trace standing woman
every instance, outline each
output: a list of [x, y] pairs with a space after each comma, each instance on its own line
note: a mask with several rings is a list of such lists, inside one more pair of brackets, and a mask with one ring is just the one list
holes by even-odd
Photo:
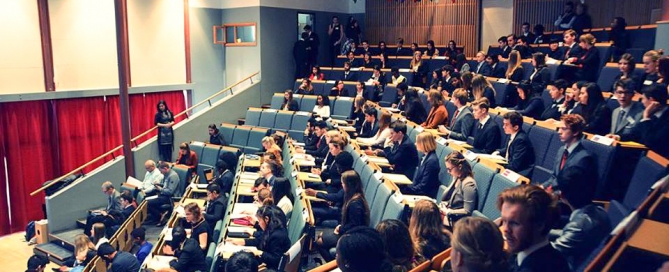
[[200, 208], [197, 203], [191, 202], [184, 207], [186, 218], [185, 216], [186, 221], [182, 223], [185, 229], [191, 228], [191, 238], [195, 239], [199, 244], [200, 248], [205, 252], [207, 252], [208, 246], [211, 241], [211, 236], [210, 231], [214, 228], [210, 228], [208, 223], [205, 219]]
[[496, 108], [497, 106], [495, 99], [496, 95], [496, 91], [492, 85], [484, 76], [479, 74], [480, 75], [475, 75], [472, 81], [472, 89], [473, 99], [476, 100], [483, 97], [487, 98], [490, 104], [490, 108]]
[[582, 110], [581, 114], [586, 123], [584, 130], [585, 132], [600, 135], [605, 135], [610, 132], [612, 112], [606, 104], [601, 91], [598, 85], [594, 83], [587, 83], [581, 89], [579, 96], [579, 101], [582, 106]]
[[[505, 78], [513, 82], [520, 82], [523, 78], [524, 70], [521, 64], [521, 57], [519, 52], [513, 49], [509, 54], [508, 62], [507, 66], [507, 70], [505, 74]], [[502, 107], [514, 107], [518, 102], [518, 98], [517, 93], [512, 89], [516, 88], [511, 84], [507, 84], [507, 91], [505, 92], [505, 96], [501, 102]]]
[[429, 113], [425, 122], [421, 124], [424, 128], [429, 129], [436, 129], [440, 125], [447, 124], [448, 118], [448, 113], [444, 104], [443, 97], [441, 93], [435, 89], [431, 89], [427, 96], [428, 103], [432, 105]]
[[402, 193], [414, 195], [422, 195], [430, 197], [435, 197], [435, 193], [438, 189], [439, 185], [439, 178], [438, 178], [440, 169], [438, 157], [435, 152], [437, 144], [434, 136], [430, 132], [424, 131], [419, 134], [416, 138], [416, 150], [424, 154], [424, 155], [418, 168], [413, 178], [411, 185], [401, 188]]
[[294, 96], [292, 91], [287, 89], [284, 93], [284, 98], [283, 103], [281, 107], [282, 110], [293, 111], [299, 111], [299, 106], [297, 102], [293, 98]]
[[314, 113], [325, 119], [329, 118], [331, 113], [329, 97], [326, 95], [319, 94], [317, 97], [317, 102], [312, 111]]
[[342, 208], [342, 213], [341, 224], [336, 227], [333, 232], [324, 233], [320, 235], [316, 242], [322, 257], [328, 262], [335, 258], [330, 253], [330, 249], [335, 247], [340, 237], [344, 235], [350, 230], [358, 226], [368, 226], [370, 219], [370, 210], [363, 191], [363, 187], [359, 176], [354, 170], [349, 170], [342, 173], [342, 182], [344, 193], [344, 200]]
[[429, 200], [420, 200], [416, 202], [409, 221], [409, 230], [417, 253], [429, 260], [439, 253], [447, 249], [450, 245], [451, 234], [442, 223], [441, 214], [436, 204]]
[[331, 63], [334, 64], [336, 56], [339, 54], [342, 40], [343, 40], [344, 36], [343, 26], [341, 25], [337, 16], [333, 16], [331, 23], [328, 27], [328, 35], [330, 39], [330, 51]]
[[175, 122], [173, 113], [169, 109], [165, 101], [164, 100], [160, 100], [157, 105], [157, 112], [154, 118], [154, 123], [158, 128], [158, 140], [160, 160], [170, 162], [168, 161], [172, 161], [172, 155], [174, 136], [172, 127]]
[[413, 74], [413, 79], [412, 86], [417, 86], [421, 87], [425, 86], [426, 76], [428, 72], [428, 68], [427, 64], [423, 62], [422, 58], [422, 54], [420, 51], [416, 51], [413, 53], [413, 57], [410, 63], [410, 70]]
[[452, 177], [452, 184], [441, 197], [440, 209], [444, 217], [444, 223], [452, 227], [458, 219], [471, 215], [473, 211], [477, 209], [478, 200], [477, 185], [473, 177], [473, 172], [471, 166], [459, 151], [453, 151], [445, 158], [445, 165], [448, 172]]

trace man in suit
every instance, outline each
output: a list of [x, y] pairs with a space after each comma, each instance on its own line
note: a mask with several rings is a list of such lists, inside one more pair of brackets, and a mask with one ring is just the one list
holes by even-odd
[[469, 136], [471, 135], [471, 131], [474, 124], [474, 119], [473, 115], [471, 111], [466, 105], [468, 100], [468, 96], [467, 92], [463, 89], [459, 89], [453, 93], [452, 101], [457, 108], [451, 121], [450, 125], [447, 129], [445, 126], [439, 126], [439, 131], [447, 135], [447, 137], [455, 140], [462, 141], [466, 141]]
[[[203, 271], [207, 269], [206, 267], [205, 254], [200, 247], [198, 241], [192, 237], [188, 239], [185, 229], [181, 226], [177, 226], [172, 229], [172, 241], [171, 241], [163, 247], [163, 255], [174, 256], [178, 259], [170, 261], [169, 266], [176, 271]], [[125, 271], [135, 271], [133, 270], [122, 270]]]
[[506, 189], [498, 195], [497, 207], [501, 212], [500, 223], [508, 247], [507, 251], [513, 255], [510, 262], [512, 272], [555, 272], [570, 271], [568, 263], [561, 253], [552, 247], [547, 238], [549, 232], [558, 219], [558, 212], [555, 204], [556, 200], [548, 193], [538, 186], [532, 185], [522, 185]]
[[611, 132], [606, 136], [618, 140], [627, 141], [633, 139], [633, 134], [634, 128], [640, 121], [644, 111], [644, 107], [642, 104], [633, 102], [632, 99], [635, 93], [635, 82], [630, 78], [620, 80], [615, 83], [615, 91], [614, 93], [620, 106], [613, 111], [611, 123]]
[[412, 56], [413, 52], [408, 48], [403, 48], [404, 40], [401, 38], [399, 38], [397, 44], [397, 48], [394, 50], [392, 50], [392, 55], [399, 56]]
[[269, 187], [273, 187], [275, 182], [277, 178], [282, 176], [282, 166], [273, 161], [266, 161], [261, 164], [259, 173], [267, 182], [269, 186]]
[[564, 145], [558, 149], [557, 155], [558, 157], [555, 162], [552, 173], [552, 177], [541, 185], [548, 191], [557, 193], [560, 189], [560, 185], [557, 181], [557, 177], [561, 171], [567, 168], [576, 168], [585, 179], [582, 180], [596, 184], [598, 181], [597, 166], [595, 158], [591, 155], [589, 151], [585, 149], [581, 143], [583, 136], [583, 131], [585, 127], [585, 121], [581, 115], [575, 114], [566, 114], [561, 117], [561, 123], [558, 130], [559, 138]]
[[497, 56], [498, 58], [498, 60], [507, 59], [512, 49], [512, 45], [510, 45], [509, 46], [508, 41], [506, 36], [503, 36], [498, 39], [499, 46], [502, 50], [501, 54]]
[[154, 199], [147, 200], [147, 207], [149, 216], [153, 219], [148, 221], [159, 220], [157, 226], [163, 226], [166, 224], [170, 210], [163, 212], [160, 207], [165, 204], [172, 204], [172, 197], [176, 192], [181, 179], [175, 171], [171, 169], [170, 164], [166, 162], [161, 162], [159, 165], [159, 170], [163, 175], [163, 179], [160, 185], [156, 185], [154, 190], [159, 195]]
[[374, 137], [377, 133], [379, 129], [377, 119], [377, 112], [376, 108], [370, 107], [365, 110], [364, 114], [365, 116], [365, 120], [362, 125], [357, 137], [366, 138], [370, 138]]
[[105, 209], [97, 210], [92, 210], [87, 217], [86, 226], [84, 232], [87, 236], [91, 236], [91, 229], [92, 225], [96, 223], [100, 223], [104, 222], [105, 225], [112, 226], [114, 225], [114, 220], [111, 214], [120, 214], [122, 210], [122, 206], [121, 201], [120, 194], [114, 187], [110, 181], [104, 181], [101, 186], [103, 194], [107, 197], [108, 203]]
[[521, 26], [522, 33], [519, 35], [519, 39], [520, 37], [524, 37], [527, 39], [528, 43], [534, 43], [536, 35], [530, 31], [531, 27], [529, 23], [530, 22], [524, 22]]
[[[107, 264], [110, 264], [110, 268], [109, 271], [138, 271], [140, 268], [140, 264], [135, 256], [130, 253], [121, 251], [117, 251], [112, 245], [106, 242], [100, 245], [97, 249], [97, 255], [107, 262]], [[202, 252], [201, 248], [199, 252]], [[184, 229], [181, 227], [177, 227], [179, 228]], [[185, 230], [184, 235], [185, 237]]]
[[490, 75], [485, 75], [488, 76], [499, 78], [505, 78], [505, 69], [499, 63], [499, 61], [497, 55], [491, 55], [493, 54], [486, 56], [486, 61], [488, 64], [491, 70]]
[[[566, 60], [572, 58], [580, 58], [583, 52], [583, 51], [575, 40], [577, 35], [575, 31], [570, 29], [564, 32], [563, 37], [564, 41], [564, 45], [563, 50], [565, 54], [561, 60]], [[560, 65], [557, 70], [555, 77], [564, 79], [570, 82], [574, 82], [574, 77], [577, 70], [576, 66], [570, 66]]]
[[496, 153], [506, 158], [508, 163], [505, 167], [526, 177], [531, 176], [531, 171], [535, 162], [535, 156], [533, 146], [527, 135], [527, 133], [522, 130], [523, 118], [521, 114], [516, 112], [508, 112], [503, 115], [503, 129], [505, 134], [508, 135], [507, 143], [503, 148], [499, 149]]
[[391, 134], [387, 139], [383, 150], [379, 149], [373, 150], [367, 150], [364, 152], [368, 155], [382, 156], [387, 158], [389, 162], [393, 167], [393, 173], [399, 174], [403, 174], [410, 179], [414, 177], [414, 174], [419, 161], [416, 147], [406, 134], [407, 130], [406, 123], [399, 121], [395, 121], [391, 126]]
[[553, 82], [549, 83], [546, 88], [548, 89], [552, 102], [550, 106], [546, 108], [542, 114], [540, 119], [543, 120], [551, 119], [558, 120], [561, 115], [560, 109], [560, 105], [563, 105], [565, 98], [565, 93], [568, 87], [568, 83], [562, 79], [558, 79]]
[[493, 121], [488, 112], [489, 110], [489, 102], [487, 98], [483, 97], [472, 102], [472, 108], [474, 117], [476, 120], [473, 133], [474, 138], [473, 145], [473, 151], [476, 153], [481, 153], [490, 154], [499, 148], [501, 139], [500, 131], [498, 125]]
[[349, 51], [348, 53], [347, 51], [347, 62], [349, 62], [352, 68], [359, 68], [363, 66], [363, 63], [361, 59], [357, 59], [355, 58], [355, 54], [353, 51]]
[[508, 61], [509, 55], [512, 50], [517, 50], [517, 45], [516, 43], [517, 39], [514, 34], [509, 34], [511, 35], [506, 36], [507, 45], [503, 50], [502, 55], [498, 56], [498, 60], [501, 61]]
[[561, 201], [572, 209], [568, 223], [561, 229], [552, 229], [549, 234], [552, 246], [566, 258], [572, 270], [576, 270], [588, 256], [611, 231], [611, 224], [606, 211], [600, 206], [592, 203], [596, 187], [593, 183], [583, 180], [579, 171], [575, 168], [567, 168], [558, 175], [558, 181], [561, 185]]
[[476, 55], [477, 67], [474, 69], [474, 73], [479, 74], [486, 76], [491, 76], [492, 74], [492, 70], [488, 63], [484, 60], [486, 60], [486, 56], [485, 52], [481, 51], [479, 51]]
[[450, 94], [452, 94], [455, 89], [455, 86], [453, 85], [455, 68], [451, 65], [446, 65], [442, 67], [442, 72], [443, 84], [437, 90], [441, 92], [443, 88], [445, 90]]
[[635, 129], [635, 137], [643, 144], [664, 157], [669, 159], [669, 146], [666, 142], [669, 137], [669, 110], [666, 104], [667, 98], [667, 85], [661, 84], [655, 84], [644, 89], [643, 93], [642, 102], [645, 107], [641, 120]]
[[318, 35], [312, 31], [312, 27], [309, 25], [305, 25], [303, 29], [307, 34], [307, 40], [306, 38], [307, 45], [306, 49], [308, 53], [308, 71], [310, 71], [313, 66], [317, 64], [318, 59], [319, 45], [320, 43]]
[[342, 77], [341, 80], [346, 81], [356, 81], [358, 80], [358, 76], [357, 72], [351, 71], [350, 70], [352, 64], [350, 61], [346, 61], [345, 63], [344, 61], [344, 72]]
[[316, 135], [319, 139], [314, 147], [316, 149], [305, 149], [306, 153], [313, 156], [318, 159], [320, 158], [321, 160], [326, 156], [329, 151], [328, 145], [326, 141], [325, 136], [328, 130], [327, 124], [323, 121], [317, 121], [315, 125], [314, 131]]

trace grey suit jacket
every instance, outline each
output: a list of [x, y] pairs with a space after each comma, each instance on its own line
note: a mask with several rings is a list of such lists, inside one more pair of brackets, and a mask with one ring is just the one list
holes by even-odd
[[620, 107], [615, 109], [612, 114], [611, 125], [611, 134], [615, 134], [620, 136], [621, 140], [625, 141], [630, 140], [633, 136], [633, 131], [634, 127], [638, 124], [642, 117], [644, 109], [643, 105], [640, 103], [633, 102], [628, 113], [626, 113], [626, 117], [623, 119], [619, 129], [616, 130], [617, 125], [620, 114], [622, 110]]
[[464, 107], [462, 111], [458, 113], [455, 121], [450, 129], [452, 133], [448, 136], [454, 140], [465, 141], [471, 134], [472, 130], [475, 120], [471, 111], [470, 107]]
[[164, 178], [162, 184], [163, 188], [160, 193], [162, 195], [168, 196], [170, 197], [174, 196], [178, 187], [180, 180], [179, 176], [178, 175], [175, 171], [170, 169], [170, 171], [164, 175]]
[[606, 212], [603, 208], [594, 204], [590, 204], [575, 211], [571, 214], [569, 222], [560, 230], [551, 230], [550, 234], [552, 246], [564, 255], [572, 269], [578, 267], [610, 232], [611, 230], [611, 224]]
[[108, 200], [107, 211], [111, 211], [114, 210], [119, 212], [119, 213], [123, 210], [121, 203], [120, 192], [114, 188], [114, 192], [109, 196], [108, 195]]
[[[477, 205], [478, 201], [477, 184], [473, 177], [467, 177], [459, 183], [457, 187], [453, 181], [442, 197], [442, 201], [448, 200], [448, 207], [452, 209], [451, 214], [466, 215], [471, 215], [473, 211], [478, 209]], [[448, 199], [446, 199], [451, 191], [453, 191]]]

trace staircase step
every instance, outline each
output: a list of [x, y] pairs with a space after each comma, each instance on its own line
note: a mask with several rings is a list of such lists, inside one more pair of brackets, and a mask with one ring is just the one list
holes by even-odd
[[40, 244], [35, 246], [33, 250], [34, 253], [39, 255], [46, 256], [53, 262], [59, 265], [63, 265], [63, 262], [69, 258], [73, 257], [73, 251], [67, 249], [55, 243], [46, 243]]
[[75, 238], [78, 234], [82, 234], [84, 230], [77, 228], [55, 233], [49, 233], [50, 241], [53, 243], [57, 244], [62, 247], [63, 247], [72, 251], [74, 251], [74, 244]]

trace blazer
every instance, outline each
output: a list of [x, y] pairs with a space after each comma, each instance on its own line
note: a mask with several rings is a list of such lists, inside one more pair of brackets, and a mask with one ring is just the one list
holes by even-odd
[[565, 48], [563, 47], [559, 47], [554, 51], [550, 51], [550, 49], [547, 53], [547, 56], [553, 59], [558, 60], [564, 60], [565, 56]]
[[600, 104], [596, 106], [592, 115], [588, 116], [586, 120], [586, 125], [584, 129], [585, 132], [601, 135], [605, 135], [610, 132], [611, 128], [612, 120], [611, 122], [612, 114], [610, 109], [605, 102], [601, 102]]
[[551, 80], [551, 74], [549, 70], [546, 66], [544, 66], [537, 70], [536, 67], [534, 71], [530, 76], [530, 83], [534, 86], [540, 86], [542, 90], [546, 87]]
[[519, 101], [515, 109], [519, 113], [525, 116], [537, 119], [541, 118], [541, 115], [544, 111], [544, 107], [543, 100], [538, 96], [534, 96], [525, 101]]
[[[597, 165], [595, 157], [587, 150], [583, 146], [580, 141], [579, 141], [573, 151], [569, 153], [565, 162], [563, 169], [570, 167], [575, 167], [582, 172], [583, 180], [591, 181], [597, 183], [599, 179]], [[560, 165], [562, 160], [562, 156], [565, 150], [565, 146], [563, 145], [558, 150], [556, 154], [557, 157], [552, 172], [552, 177], [543, 184], [544, 189], [551, 185], [554, 189], [558, 189], [559, 185], [556, 178], [560, 172]]]
[[501, 144], [501, 131], [498, 125], [492, 118], [491, 115], [485, 124], [484, 124], [483, 128], [480, 128], [480, 122], [477, 120], [474, 125], [472, 134], [474, 138], [472, 146], [475, 153], [481, 153], [490, 154], [499, 148]]
[[580, 69], [577, 69], [575, 73], [576, 80], [584, 80], [590, 82], [596, 82], [599, 75], [600, 61], [599, 50], [594, 46], [589, 49], [583, 51], [583, 53], [573, 64], [579, 65]]
[[505, 46], [502, 50], [502, 53], [501, 54], [502, 58], [506, 58], [505, 59], [509, 57], [509, 55], [512, 50], [513, 49], [509, 46]]
[[178, 259], [170, 261], [170, 267], [171, 267], [180, 272], [204, 271], [207, 269], [205, 259], [205, 254], [200, 247], [199, 243], [196, 239], [192, 238], [187, 238], [180, 249], [175, 249], [175, 254], [174, 256]]
[[[629, 111], [625, 115], [624, 119], [620, 120], [622, 108], [617, 108], [613, 110], [611, 121], [611, 126], [610, 133], [612, 134], [619, 135], [623, 141], [627, 141], [633, 138], [633, 130], [635, 126], [639, 123], [642, 117], [644, 109], [643, 105], [640, 103], [632, 102]], [[620, 122], [620, 126], [618, 126], [619, 120]]]
[[455, 186], [456, 182], [452, 182], [450, 187], [446, 191], [442, 197], [442, 203], [446, 202], [449, 209], [451, 209], [450, 214], [460, 217], [464, 216], [471, 215], [474, 210], [477, 210], [478, 199], [477, 186], [476, 182], [472, 176], [466, 177]]
[[378, 131], [379, 127], [378, 126], [379, 121], [377, 120], [376, 119], [373, 123], [369, 123], [366, 121], [364, 121], [361, 127], [358, 137], [366, 138], [370, 138], [375, 136]]
[[205, 212], [203, 215], [205, 219], [208, 223], [210, 227], [214, 227], [218, 221], [223, 219], [224, 214], [226, 210], [227, 202], [227, 198], [222, 193], [218, 198], [213, 201], [208, 201]]
[[403, 174], [407, 177], [410, 178], [414, 177], [415, 170], [418, 163], [418, 156], [416, 147], [413, 142], [409, 138], [409, 136], [405, 135], [400, 143], [396, 143], [392, 146], [388, 146], [383, 149], [383, 154], [388, 160], [391, 165], [393, 165], [393, 172], [397, 174]]
[[285, 109], [286, 105], [285, 102], [283, 105], [282, 103], [281, 109], [284, 110], [295, 111], [299, 111], [299, 106], [296, 100], [291, 100], [288, 105], [288, 107], [289, 108]]
[[348, 74], [344, 71], [340, 79], [344, 81], [357, 81], [358, 79], [358, 73], [354, 71], [349, 71]]
[[498, 62], [491, 67], [491, 73], [489, 76], [495, 77], [498, 78], [504, 78], [505, 76], [505, 70]]
[[496, 108], [497, 106], [495, 96], [495, 92], [492, 88], [488, 87], [485, 87], [483, 92], [482, 96], [488, 99], [490, 108]]
[[406, 101], [405, 114], [407, 119], [415, 123], [420, 124], [424, 122], [426, 118], [426, 113], [425, 109], [420, 100], [421, 99], [415, 99], [411, 101]]
[[548, 244], [535, 251], [524, 259], [522, 263], [518, 266], [515, 259], [512, 262], [512, 272], [567, 272], [571, 271], [567, 262], [560, 252], [555, 249], [549, 244]]
[[423, 159], [412, 180], [412, 184], [403, 188], [402, 192], [407, 194], [418, 195], [422, 195], [430, 197], [435, 197], [435, 193], [439, 186], [439, 173], [440, 169], [438, 156], [434, 150], [423, 157]]
[[308, 154], [318, 158], [324, 158], [327, 154], [329, 151], [329, 147], [326, 141], [325, 136], [324, 134], [319, 140], [320, 144], [316, 145], [314, 150], [307, 149], [304, 151]]
[[261, 242], [262, 238], [258, 239], [245, 239], [245, 246], [254, 246], [263, 252], [260, 257], [260, 261], [266, 264], [268, 268], [274, 269], [278, 269], [279, 262], [284, 253], [286, 253], [291, 248], [291, 243], [286, 228], [278, 228], [269, 233], [266, 241], [263, 245]]
[[337, 89], [330, 90], [329, 96], [348, 96], [349, 91], [345, 88], [344, 87], [341, 91], [335, 90]]
[[492, 72], [492, 70], [489, 64], [488, 64], [485, 60], [480, 63], [477, 63], [477, 65], [473, 72], [477, 74], [480, 74], [486, 76], [491, 76]]
[[639, 141], [654, 151], [666, 158], [669, 158], [669, 145], [665, 142], [669, 137], [669, 115], [669, 109], [665, 108], [664, 112], [660, 117], [652, 116], [650, 120], [642, 121], [635, 127], [635, 134]]
[[442, 104], [437, 107], [432, 106], [434, 107], [431, 108], [426, 121], [420, 125], [427, 129], [433, 129], [438, 127], [439, 125], [446, 124], [448, 120], [448, 113], [445, 106]]
[[560, 230], [551, 230], [550, 236], [557, 238], [550, 244], [566, 258], [572, 269], [578, 268], [581, 264], [610, 232], [612, 227], [606, 211], [601, 207], [593, 204], [589, 204], [584, 207], [574, 210], [569, 217], [569, 222]]
[[[351, 170], [352, 165], [354, 161], [353, 157], [348, 151], [343, 151], [331, 160], [334, 162], [328, 167], [329, 177], [331, 179], [331, 183], [326, 190], [329, 192], [335, 192], [339, 191], [342, 187], [341, 183], [341, 179], [342, 173], [348, 170]], [[344, 165], [340, 165], [342, 162]], [[345, 164], [350, 164], [346, 166]]]
[[[526, 132], [521, 129], [517, 133], [513, 141], [499, 150], [500, 155], [508, 158], [508, 163], [505, 167], [524, 176], [530, 176], [530, 173], [535, 163], [535, 155], [532, 143], [529, 138]], [[510, 139], [510, 135], [507, 141], [507, 144]]]
[[560, 105], [562, 105], [564, 101], [564, 97], [556, 101], [554, 100], [549, 107], [544, 110], [539, 119], [540, 120], [544, 120], [551, 119], [559, 120], [562, 114], [559, 109]]
[[475, 120], [471, 111], [469, 107], [464, 107], [462, 111], [454, 115], [455, 120], [450, 128], [451, 132], [449, 135], [450, 138], [461, 141], [466, 141], [469, 135], [471, 135], [471, 131]]
[[210, 135], [209, 143], [213, 144], [227, 146], [228, 144], [225, 140], [222, 134], [219, 131], [219, 133], [214, 135]]
[[353, 228], [359, 226], [366, 226], [369, 221], [369, 214], [365, 213], [366, 209], [364, 201], [360, 198], [351, 200], [346, 208], [346, 218], [342, 218], [342, 223], [339, 230], [339, 235], [340, 237]]
[[223, 195], [227, 193], [231, 193], [232, 187], [232, 185], [234, 181], [234, 174], [232, 171], [228, 170], [218, 176], [214, 181], [217, 185], [218, 184], [221, 190], [221, 195]]

